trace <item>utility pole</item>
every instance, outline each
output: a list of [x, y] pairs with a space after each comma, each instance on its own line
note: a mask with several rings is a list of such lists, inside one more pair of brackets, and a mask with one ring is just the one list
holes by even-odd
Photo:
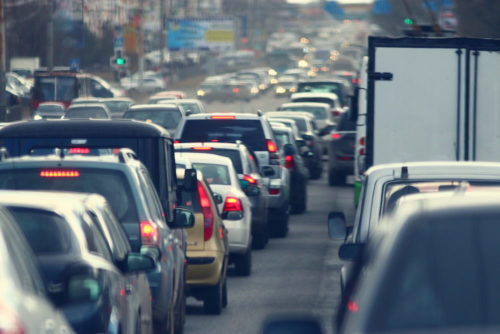
[[164, 51], [166, 47], [166, 15], [165, 0], [160, 0], [160, 57], [159, 66], [161, 73], [163, 73], [164, 57]]
[[53, 7], [54, 1], [52, 0], [48, 0], [48, 10], [49, 18], [47, 32], [48, 39], [47, 42], [47, 67], [49, 71], [53, 69], [54, 63], [53, 65], [54, 37], [54, 5]]
[[7, 110], [7, 105], [6, 82], [6, 43], [5, 28], [4, 5], [4, 0], [0, 0], [0, 49], [1, 47], [0, 54], [0, 107], [0, 119], [6, 122]]
[[138, 38], [137, 48], [138, 48], [138, 61], [139, 83], [139, 87], [142, 87], [143, 83], [144, 63], [144, 35], [143, 26], [144, 18], [143, 20], [144, 12], [144, 0], [139, 0], [139, 4], [140, 8], [139, 13]]

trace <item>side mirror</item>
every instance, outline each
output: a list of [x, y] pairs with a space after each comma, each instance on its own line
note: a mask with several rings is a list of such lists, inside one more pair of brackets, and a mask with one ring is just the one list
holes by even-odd
[[158, 247], [156, 246], [141, 246], [140, 253], [141, 254], [149, 257], [156, 261], [158, 261], [160, 258], [161, 253]]
[[190, 228], [194, 226], [195, 220], [194, 213], [193, 215], [192, 211], [187, 208], [183, 207], [176, 207], [174, 210], [174, 216], [175, 216], [173, 224], [170, 224], [169, 227], [174, 228]]
[[338, 254], [340, 259], [347, 261], [353, 261], [358, 260], [361, 256], [362, 252], [364, 248], [364, 244], [360, 243], [345, 243], [340, 246]]
[[213, 194], [214, 199], [216, 203], [216, 204], [220, 204], [223, 203], [223, 198], [220, 194], [214, 193]]
[[183, 186], [185, 190], [190, 191], [195, 191], [197, 188], [197, 174], [196, 169], [185, 169], [185, 172], [183, 182]]
[[321, 323], [317, 318], [311, 316], [299, 315], [297, 316], [292, 316], [276, 318], [271, 318], [265, 321], [264, 326], [263, 324], [262, 334], [281, 334], [285, 333], [296, 334], [323, 334]]
[[285, 156], [291, 155], [295, 155], [296, 151], [295, 146], [291, 144], [285, 144], [283, 147], [283, 151]]
[[126, 259], [125, 264], [126, 262], [126, 267], [124, 271], [126, 273], [138, 272], [143, 271], [148, 271], [152, 270], [156, 268], [156, 263], [153, 257], [149, 256], [145, 254], [137, 253], [128, 253]]
[[102, 287], [97, 277], [93, 277], [89, 272], [89, 274], [85, 274], [70, 276], [67, 282], [67, 291], [66, 302], [71, 303], [94, 301], [98, 299], [101, 295], [102, 291]]
[[246, 188], [245, 191], [246, 195], [249, 196], [259, 196], [261, 192], [261, 190], [258, 186], [252, 185], [249, 184]]
[[338, 240], [342, 241], [346, 239], [347, 235], [346, 224], [345, 215], [341, 212], [330, 212], [328, 216], [328, 230], [329, 238], [333, 240]]
[[271, 176], [275, 175], [275, 173], [274, 169], [270, 166], [262, 166], [261, 169], [262, 175], [268, 177], [266, 176]]

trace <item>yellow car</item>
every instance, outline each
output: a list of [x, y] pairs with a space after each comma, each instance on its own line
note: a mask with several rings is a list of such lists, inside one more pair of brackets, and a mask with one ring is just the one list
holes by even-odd
[[226, 285], [229, 248], [228, 244], [227, 231], [217, 209], [218, 200], [222, 200], [219, 195], [215, 199], [208, 184], [204, 179], [201, 172], [197, 170], [197, 185], [191, 185], [192, 190], [187, 190], [188, 186], [183, 184], [185, 169], [177, 168], [177, 175], [179, 187], [179, 201], [182, 205], [192, 209], [195, 215], [195, 223], [193, 227], [187, 230], [187, 272], [186, 282], [188, 290], [188, 295], [204, 302], [204, 308], [207, 313], [214, 314], [220, 314], [223, 308], [227, 306], [227, 283]]

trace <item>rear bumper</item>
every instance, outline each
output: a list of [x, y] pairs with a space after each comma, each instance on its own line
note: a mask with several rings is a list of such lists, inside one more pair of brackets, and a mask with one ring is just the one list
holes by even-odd
[[235, 253], [242, 254], [246, 252], [249, 247], [251, 238], [251, 224], [244, 218], [240, 220], [224, 220], [224, 224], [228, 231], [229, 253]]
[[187, 257], [187, 269], [186, 282], [188, 287], [195, 286], [216, 285], [220, 278], [224, 261], [225, 255], [221, 252], [193, 251], [194, 252], [188, 252]]

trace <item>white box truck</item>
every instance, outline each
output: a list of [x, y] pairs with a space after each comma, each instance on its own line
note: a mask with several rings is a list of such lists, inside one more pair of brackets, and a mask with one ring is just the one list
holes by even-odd
[[366, 109], [359, 109], [357, 143], [363, 143], [366, 147], [357, 147], [355, 159], [361, 173], [372, 165], [395, 162], [430, 161], [500, 161], [500, 40], [468, 38], [399, 38], [369, 37], [368, 60], [366, 94], [360, 94], [366, 101]]
[[10, 71], [26, 77], [33, 77], [34, 71], [40, 67], [40, 57], [12, 57], [10, 60]]

